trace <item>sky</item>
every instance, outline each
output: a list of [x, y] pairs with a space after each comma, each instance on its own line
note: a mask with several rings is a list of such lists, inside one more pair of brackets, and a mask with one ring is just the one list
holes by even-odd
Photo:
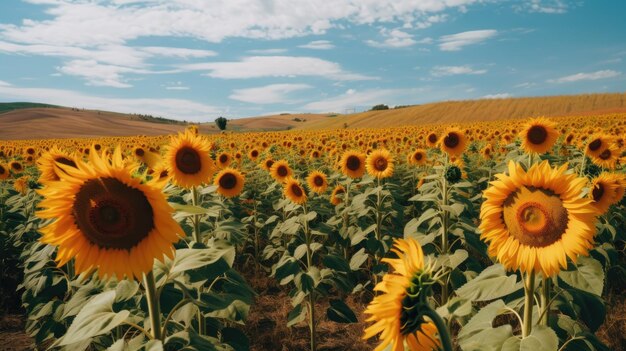
[[1, 0], [0, 5], [0, 102], [30, 101], [82, 108], [146, 114], [196, 122], [211, 121], [218, 117], [234, 118], [282, 113], [346, 113], [366, 110], [375, 104], [400, 105], [419, 104], [439, 101], [626, 91], [626, 1], [618, 0], [20, 0]]

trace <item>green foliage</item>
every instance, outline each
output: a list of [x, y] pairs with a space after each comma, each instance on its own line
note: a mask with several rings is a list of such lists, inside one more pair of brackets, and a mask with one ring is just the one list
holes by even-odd
[[228, 120], [224, 117], [221, 116], [214, 120], [217, 127], [221, 130], [225, 130], [227, 125]]
[[384, 104], [380, 104], [373, 106], [371, 109], [371, 111], [386, 110], [390, 109], [389, 108], [389, 106]]

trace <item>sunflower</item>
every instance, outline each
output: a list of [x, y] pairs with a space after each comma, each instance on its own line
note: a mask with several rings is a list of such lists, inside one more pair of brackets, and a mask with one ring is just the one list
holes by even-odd
[[345, 189], [342, 185], [337, 185], [333, 190], [331, 194], [330, 201], [332, 205], [336, 206], [342, 203], [343, 199], [338, 195], [342, 194], [341, 195], [345, 194], [346, 190]]
[[270, 171], [270, 175], [276, 180], [280, 182], [284, 182], [284, 181], [292, 176], [293, 170], [289, 166], [288, 162], [283, 159], [278, 161], [273, 162]]
[[460, 156], [463, 152], [467, 145], [467, 138], [464, 133], [464, 132], [457, 128], [450, 128], [445, 131], [439, 142], [441, 150], [445, 152], [451, 156]]
[[307, 196], [303, 187], [301, 186], [299, 181], [293, 178], [287, 178], [284, 185], [284, 195], [288, 198], [293, 202], [300, 205], [304, 204], [307, 200]]
[[367, 172], [371, 175], [379, 179], [387, 178], [393, 175], [394, 169], [394, 160], [389, 151], [385, 149], [382, 149], [371, 152], [367, 157], [365, 165]]
[[328, 186], [327, 177], [323, 172], [319, 171], [312, 171], [307, 178], [307, 183], [309, 187], [312, 191], [316, 193], [321, 194], [325, 192]]
[[261, 167], [267, 171], [270, 171], [273, 164], [274, 164], [274, 160], [270, 158], [266, 158], [261, 164]]
[[427, 160], [427, 155], [425, 150], [423, 149], [417, 149], [409, 156], [408, 160], [410, 164], [418, 165], [422, 165], [426, 164]]
[[15, 190], [23, 195], [25, 195], [27, 192], [29, 188], [28, 183], [29, 177], [27, 176], [23, 176], [15, 180], [13, 186]]
[[493, 158], [494, 150], [492, 145], [490, 144], [488, 144], [481, 150], [481, 154], [484, 159], [489, 160]]
[[554, 145], [558, 139], [559, 133], [555, 128], [556, 124], [544, 118], [535, 118], [527, 122], [520, 134], [522, 141], [521, 145], [524, 151], [528, 153], [538, 153], [540, 154], [548, 152]]
[[362, 177], [365, 172], [365, 162], [366, 156], [360, 152], [354, 151], [346, 151], [342, 156], [340, 162], [341, 169], [342, 173], [352, 178], [358, 178]]
[[212, 160], [209, 156], [210, 146], [202, 137], [193, 134], [188, 130], [184, 133], [180, 133], [176, 136], [172, 137], [164, 158], [168, 173], [171, 176], [174, 183], [182, 187], [188, 188], [200, 185], [208, 181], [214, 171], [214, 164]]
[[217, 192], [226, 197], [232, 197], [236, 196], [240, 194], [244, 186], [244, 178], [242, 174], [237, 170], [232, 168], [225, 168], [217, 174], [214, 181], [214, 185], [218, 187]]
[[621, 200], [621, 198], [617, 198], [620, 185], [617, 175], [609, 173], [603, 173], [591, 181], [591, 189], [589, 196], [593, 201], [593, 206], [596, 208], [599, 215], [606, 213], [610, 206]]
[[43, 154], [37, 161], [37, 165], [40, 172], [39, 182], [52, 181], [56, 181], [60, 179], [58, 172], [66, 172], [56, 164], [61, 164], [76, 168], [76, 164], [74, 158], [68, 154], [60, 150], [55, 146]]
[[100, 155], [94, 150], [89, 154], [89, 163], [79, 161], [76, 168], [64, 167], [65, 173], [59, 173], [61, 180], [46, 182], [44, 188], [39, 191], [44, 198], [39, 205], [44, 209], [38, 212], [40, 218], [57, 220], [39, 230], [43, 233], [41, 241], [58, 247], [56, 259], [60, 267], [74, 257], [76, 273], [88, 272], [92, 267], [98, 267], [98, 276], [103, 277], [116, 277], [121, 280], [124, 276], [140, 279], [143, 274], [151, 270], [155, 259], [162, 260], [164, 255], [173, 258], [174, 253], [173, 244], [179, 240], [178, 234], [185, 235], [180, 226], [171, 217], [173, 210], [166, 200], [158, 185], [152, 182], [142, 183], [140, 179], [131, 176], [137, 165], [124, 163], [118, 147], [110, 160], [104, 154]]
[[229, 166], [232, 161], [232, 158], [230, 154], [226, 152], [222, 152], [216, 159], [216, 161], [219, 168], [225, 168]]
[[259, 152], [257, 149], [253, 149], [248, 153], [248, 157], [253, 161], [257, 161], [256, 160], [259, 156], [260, 153]]
[[12, 173], [17, 174], [21, 173], [23, 170], [24, 169], [22, 164], [18, 161], [13, 161], [9, 163], [9, 168]]
[[7, 167], [5, 165], [1, 164], [0, 165], [0, 180], [2, 180], [7, 179], [9, 175], [9, 171]]
[[499, 174], [482, 196], [486, 199], [481, 208], [480, 219], [481, 238], [489, 243], [488, 253], [509, 269], [518, 269], [523, 272], [541, 272], [547, 277], [558, 273], [561, 268], [567, 267], [567, 257], [576, 262], [577, 255], [587, 255], [589, 249], [593, 247], [593, 237], [596, 230], [594, 225], [596, 212], [591, 199], [581, 198], [582, 189], [587, 183], [586, 178], [579, 178], [574, 174], [565, 174], [568, 164], [552, 169], [547, 161], [535, 164], [527, 171], [512, 161], [508, 165], [509, 175]]
[[148, 167], [153, 168], [161, 162], [160, 155], [149, 150], [146, 150], [142, 147], [135, 147], [133, 150], [133, 155], [141, 162], [147, 165]]
[[441, 345], [435, 325], [426, 319], [422, 311], [427, 300], [427, 293], [430, 289], [429, 285], [434, 283], [430, 277], [430, 273], [424, 267], [424, 259], [422, 250], [418, 242], [414, 239], [396, 239], [392, 250], [399, 258], [386, 258], [381, 261], [388, 263], [393, 268], [394, 272], [386, 274], [383, 279], [374, 289], [380, 292], [367, 307], [364, 313], [371, 315], [366, 321], [375, 323], [365, 329], [363, 339], [368, 339], [380, 333], [381, 342], [374, 351], [384, 350], [391, 346], [390, 350], [397, 351], [405, 350], [405, 343], [411, 351], [420, 351], [439, 350]]
[[592, 162], [598, 166], [607, 169], [615, 169], [617, 161], [618, 161], [620, 154], [619, 150], [616, 144], [610, 144], [597, 155], [599, 156], [591, 157]]
[[585, 148], [585, 154], [591, 158], [599, 156], [604, 150], [610, 146], [610, 139], [607, 135], [601, 134], [597, 134], [588, 139], [589, 140]]
[[436, 133], [434, 132], [430, 132], [432, 133], [429, 133], [426, 139], [426, 142], [427, 146], [431, 147], [435, 147], [439, 139]]

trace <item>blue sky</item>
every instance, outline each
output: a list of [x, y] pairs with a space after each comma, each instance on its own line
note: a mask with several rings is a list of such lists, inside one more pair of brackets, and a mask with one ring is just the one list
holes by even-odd
[[210, 121], [221, 115], [230, 118], [288, 112], [333, 112], [362, 111], [376, 104], [401, 105], [450, 100], [626, 91], [626, 1], [620, 0], [410, 0], [22, 0], [0, 1], [0, 101], [35, 101], [75, 107], [141, 113], [195, 121]]

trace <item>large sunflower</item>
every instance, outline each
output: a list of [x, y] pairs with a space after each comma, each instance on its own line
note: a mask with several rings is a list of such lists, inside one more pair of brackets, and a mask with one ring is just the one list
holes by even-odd
[[61, 164], [76, 168], [76, 164], [74, 158], [68, 154], [60, 150], [55, 146], [43, 154], [37, 161], [37, 165], [40, 172], [39, 182], [56, 181], [60, 179], [58, 172], [66, 172], [56, 164]]
[[620, 201], [623, 195], [623, 191], [620, 191], [622, 187], [620, 183], [621, 177], [620, 175], [611, 173], [603, 173], [591, 181], [591, 191], [590, 189], [589, 197], [594, 200], [593, 205], [597, 210], [599, 215], [606, 213], [610, 206]]
[[464, 132], [457, 128], [450, 128], [445, 131], [441, 138], [439, 142], [441, 150], [452, 156], [460, 156], [466, 148], [467, 144], [467, 138]]
[[373, 176], [380, 179], [389, 177], [393, 175], [394, 169], [393, 157], [391, 155], [388, 150], [383, 149], [374, 151], [368, 155], [365, 166], [368, 173]]
[[593, 163], [603, 168], [608, 169], [615, 169], [618, 160], [620, 155], [619, 147], [614, 143], [609, 145], [600, 151], [597, 156], [592, 156], [591, 159]]
[[340, 165], [342, 173], [352, 178], [358, 178], [362, 177], [365, 172], [365, 162], [366, 156], [362, 153], [355, 151], [346, 151], [342, 156], [340, 161]]
[[585, 154], [590, 157], [598, 157], [604, 150], [610, 146], [611, 142], [610, 137], [606, 135], [602, 134], [597, 134], [589, 138], [585, 148]]
[[217, 164], [219, 168], [225, 168], [229, 166], [232, 161], [232, 158], [230, 154], [226, 152], [222, 152], [216, 159]]
[[327, 177], [323, 172], [319, 171], [312, 171], [307, 178], [307, 183], [309, 187], [312, 191], [316, 193], [321, 194], [325, 192], [328, 186]]
[[591, 199], [581, 198], [582, 191], [587, 182], [586, 178], [579, 178], [574, 174], [565, 174], [568, 164], [552, 169], [547, 161], [535, 164], [527, 172], [518, 164], [511, 161], [508, 166], [509, 174], [498, 174], [487, 190], [483, 194], [485, 201], [481, 208], [481, 238], [489, 243], [488, 253], [509, 269], [525, 272], [541, 272], [546, 276], [552, 276], [567, 265], [567, 256], [575, 262], [578, 255], [586, 255], [592, 246], [595, 232], [595, 218], [596, 212]]
[[270, 168], [270, 175], [276, 180], [283, 183], [286, 179], [290, 178], [293, 174], [293, 170], [289, 166], [288, 162], [285, 160], [280, 160], [272, 163], [272, 165]]
[[284, 195], [293, 202], [300, 205], [304, 204], [307, 200], [307, 196], [305, 190], [301, 185], [299, 181], [293, 178], [289, 178], [285, 180], [284, 189]]
[[164, 255], [172, 258], [174, 254], [173, 245], [184, 233], [178, 223], [171, 218], [173, 209], [167, 202], [158, 185], [150, 182], [142, 183], [140, 179], [131, 177], [136, 165], [125, 164], [118, 147], [110, 160], [93, 149], [89, 156], [89, 163], [78, 161], [77, 168], [61, 166], [66, 173], [59, 173], [61, 181], [48, 181], [40, 192], [44, 197], [40, 204], [44, 210], [37, 212], [40, 218], [57, 220], [41, 229], [42, 235], [41, 241], [58, 247], [56, 259], [60, 267], [74, 257], [76, 273], [88, 271], [92, 267], [98, 267], [98, 276], [103, 277], [116, 276], [119, 280], [125, 276], [140, 279], [143, 274], [151, 270], [155, 259], [162, 260]]
[[434, 324], [425, 319], [420, 310], [421, 304], [426, 300], [426, 296], [422, 296], [429, 287], [423, 286], [423, 282], [429, 280], [429, 273], [424, 271], [424, 259], [422, 249], [415, 239], [396, 239], [392, 250], [399, 258], [386, 258], [381, 261], [390, 264], [394, 271], [385, 275], [382, 280], [374, 289], [382, 293], [376, 296], [363, 313], [371, 315], [366, 321], [375, 323], [365, 329], [364, 339], [368, 339], [380, 333], [381, 342], [374, 351], [384, 350], [391, 344], [390, 350], [397, 351], [405, 350], [405, 343], [411, 351], [422, 351], [439, 350], [441, 344], [437, 335], [437, 330]]
[[232, 168], [225, 168], [217, 174], [214, 181], [214, 185], [218, 187], [217, 192], [226, 197], [232, 197], [236, 196], [240, 194], [244, 186], [244, 178], [242, 174], [237, 170]]
[[200, 136], [197, 136], [188, 130], [184, 133], [181, 133], [171, 139], [170, 144], [165, 154], [164, 159], [168, 172], [174, 183], [182, 187], [188, 188], [208, 182], [215, 169], [214, 163], [209, 155], [210, 150], [210, 146], [207, 141]]
[[522, 142], [521, 145], [524, 151], [528, 153], [537, 153], [542, 154], [548, 152], [554, 145], [558, 139], [559, 133], [555, 127], [556, 123], [544, 118], [535, 118], [527, 122], [520, 134]]

